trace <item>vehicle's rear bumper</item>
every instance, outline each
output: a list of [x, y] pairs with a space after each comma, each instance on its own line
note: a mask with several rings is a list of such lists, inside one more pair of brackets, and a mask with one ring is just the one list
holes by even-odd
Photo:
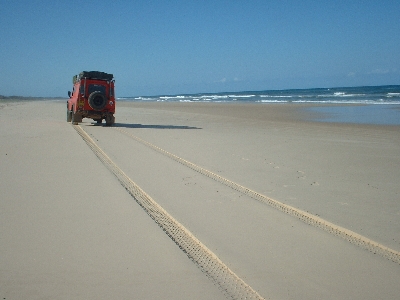
[[113, 115], [114, 112], [108, 111], [84, 111], [86, 110], [77, 112], [78, 113], [83, 117], [81, 118], [85, 118], [98, 119], [105, 119], [107, 115]]

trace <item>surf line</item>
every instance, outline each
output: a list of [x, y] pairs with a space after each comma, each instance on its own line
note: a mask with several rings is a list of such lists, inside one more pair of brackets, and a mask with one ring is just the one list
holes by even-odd
[[158, 225], [175, 243], [200, 269], [207, 277], [211, 279], [228, 298], [237, 299], [265, 299], [255, 291], [251, 286], [246, 283], [237, 275], [185, 227], [174, 218], [144, 191], [125, 174], [93, 140], [80, 125], [73, 125], [74, 128], [98, 158], [107, 168], [113, 174], [114, 174], [120, 183], [134, 199]]
[[199, 173], [208, 177], [233, 189], [254, 199], [266, 204], [287, 214], [297, 218], [305, 223], [321, 229], [341, 238], [361, 248], [384, 257], [400, 265], [400, 252], [397, 251], [350, 230], [337, 225], [304, 211], [283, 203], [261, 194], [225, 178], [171, 153], [138, 137], [137, 137], [118, 127], [114, 127], [112, 128], [132, 138], [142, 144], [162, 154]]

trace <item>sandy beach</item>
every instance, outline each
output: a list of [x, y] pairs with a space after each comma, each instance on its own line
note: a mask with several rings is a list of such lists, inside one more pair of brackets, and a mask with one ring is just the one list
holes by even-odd
[[[369, 125], [313, 122], [313, 118], [322, 116], [306, 109], [310, 104], [173, 103], [118, 102], [115, 127], [98, 126], [88, 119], [76, 127], [66, 122], [65, 101], [48, 101], [0, 102], [0, 243], [0, 299], [223, 299], [232, 296], [227, 278], [214, 272], [214, 268], [197, 261], [168, 230], [129, 193], [126, 185], [136, 185], [206, 249], [257, 295], [266, 299], [396, 299], [400, 293], [400, 186], [400, 126]], [[327, 230], [302, 219], [301, 214], [337, 227], [339, 231]], [[358, 235], [354, 241], [343, 238], [341, 232]], [[115, 172], [100, 158], [95, 155], [102, 155], [112, 163]], [[371, 248], [358, 241], [368, 241], [379, 248]], [[283, 209], [277, 209], [272, 203], [282, 204]]]

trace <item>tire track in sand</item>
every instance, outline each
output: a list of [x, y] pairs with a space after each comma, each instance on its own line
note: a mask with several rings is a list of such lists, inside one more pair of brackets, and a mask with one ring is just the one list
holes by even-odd
[[309, 213], [283, 203], [261, 194], [225, 178], [201, 167], [195, 164], [177, 156], [163, 149], [135, 136], [120, 128], [114, 127], [113, 129], [118, 131], [125, 135], [150, 148], [201, 174], [206, 176], [241, 193], [281, 211], [297, 218], [305, 223], [321, 229], [345, 240], [363, 249], [379, 255], [400, 265], [400, 252], [397, 251], [350, 230], [337, 225]]
[[176, 220], [146, 193], [125, 174], [107, 155], [94, 141], [80, 125], [73, 125], [74, 128], [103, 164], [114, 174], [121, 184], [135, 200], [146, 212], [180, 248], [202, 271], [208, 277], [221, 289], [226, 296], [232, 299], [264, 299], [254, 290], [224, 264], [217, 256], [195, 237], [192, 233]]

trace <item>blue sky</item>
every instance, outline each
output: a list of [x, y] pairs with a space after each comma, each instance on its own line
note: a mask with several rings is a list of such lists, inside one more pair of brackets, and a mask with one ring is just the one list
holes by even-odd
[[0, 0], [0, 24], [1, 36], [0, 59], [0, 95], [40, 96], [44, 97], [65, 96], [71, 88], [72, 76], [83, 70], [96, 70], [113, 73], [115, 77], [117, 96], [129, 96], [234, 91], [349, 86], [400, 84], [400, 0], [294, 1], [277, 0], [209, 1], [151, 1], [94, 1]]

